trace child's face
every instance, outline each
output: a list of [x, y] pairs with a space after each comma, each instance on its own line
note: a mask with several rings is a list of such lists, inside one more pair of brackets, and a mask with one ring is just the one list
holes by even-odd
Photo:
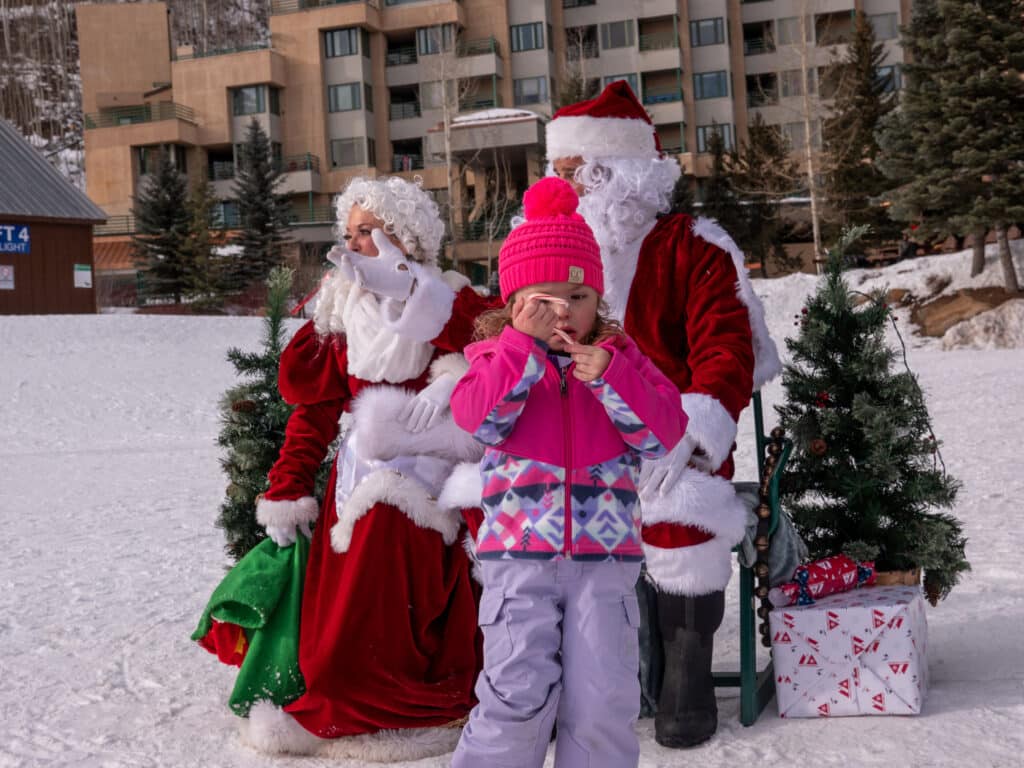
[[[546, 282], [532, 285], [520, 290], [517, 294], [527, 300], [531, 294], [542, 293], [568, 301], [567, 305], [557, 302], [548, 301], [549, 306], [554, 310], [558, 318], [555, 327], [573, 339], [574, 343], [578, 344], [590, 334], [596, 324], [598, 307], [600, 298], [596, 291], [590, 287], [566, 282]], [[553, 333], [546, 341], [554, 351], [565, 351], [566, 343], [559, 335]]]

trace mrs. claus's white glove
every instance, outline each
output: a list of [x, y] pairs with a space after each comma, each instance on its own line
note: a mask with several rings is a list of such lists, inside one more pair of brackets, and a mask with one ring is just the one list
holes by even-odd
[[403, 408], [398, 417], [411, 432], [419, 432], [437, 425], [443, 418], [446, 411], [449, 407], [451, 394], [457, 382], [454, 376], [446, 373], [439, 376], [430, 384], [411, 399]]

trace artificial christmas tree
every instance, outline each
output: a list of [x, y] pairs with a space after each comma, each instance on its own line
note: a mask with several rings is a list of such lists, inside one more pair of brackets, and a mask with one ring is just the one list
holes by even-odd
[[[230, 481], [217, 523], [225, 531], [227, 552], [237, 561], [265, 537], [263, 526], [255, 520], [256, 500], [268, 487], [267, 475], [277, 458], [285, 437], [285, 428], [292, 409], [282, 398], [278, 390], [278, 373], [279, 359], [286, 340], [283, 324], [286, 317], [286, 306], [292, 282], [292, 269], [275, 268], [267, 280], [268, 292], [265, 310], [265, 327], [261, 351], [252, 354], [233, 347], [226, 354], [243, 380], [224, 394], [221, 405], [222, 428], [217, 443], [228, 451], [221, 464]], [[317, 489], [322, 488], [325, 472], [321, 471]]]
[[782, 376], [787, 402], [778, 408], [781, 426], [795, 443], [782, 484], [783, 500], [814, 559], [841, 553], [859, 561], [874, 560], [879, 571], [923, 569], [926, 592], [933, 604], [947, 595], [969, 565], [964, 555], [965, 538], [955, 516], [934, 510], [951, 508], [960, 484], [944, 471], [919, 383], [911, 372], [892, 369], [897, 353], [887, 344], [884, 333], [891, 312], [881, 296], [874, 296], [858, 307], [842, 275], [843, 262], [865, 228], [849, 229], [829, 256], [826, 278], [797, 321], [799, 335], [786, 341], [792, 357]]

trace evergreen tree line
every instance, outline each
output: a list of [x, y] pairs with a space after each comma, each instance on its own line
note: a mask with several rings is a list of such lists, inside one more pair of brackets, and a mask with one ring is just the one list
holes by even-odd
[[[225, 297], [241, 293], [265, 280], [273, 268], [281, 264], [290, 215], [290, 206], [285, 195], [279, 194], [280, 170], [273, 162], [268, 137], [257, 121], [252, 120], [236, 166], [233, 197], [237, 200], [239, 217], [238, 223], [219, 221], [218, 203], [210, 183], [201, 174], [191, 186], [168, 152], [162, 154], [158, 168], [135, 199], [136, 232], [133, 242], [141, 275], [140, 300], [157, 300], [191, 304], [197, 310], [208, 311], [222, 305]], [[235, 233], [228, 239], [214, 234], [229, 224]]]
[[[759, 114], [750, 122], [747, 139], [729, 152], [717, 132], [707, 141], [713, 167], [704, 189], [701, 214], [716, 218], [734, 236], [752, 260], [760, 261], [765, 275], [794, 268], [781, 244], [792, 237], [792, 225], [782, 217], [780, 202], [787, 197], [818, 194], [823, 238], [834, 242], [845, 228], [866, 225], [870, 228], [860, 247], [876, 247], [906, 235], [922, 246], [953, 237], [961, 248], [969, 234], [975, 247], [972, 272], [977, 275], [984, 267], [984, 239], [995, 231], [1007, 291], [1020, 290], [1006, 237], [1009, 226], [1024, 222], [1024, 0], [914, 0], [911, 22], [900, 31], [907, 62], [902, 67], [902, 88], [893, 88], [892, 74], [882, 76], [884, 51], [864, 13], [858, 11], [846, 54], [828, 67], [818, 86], [818, 98], [832, 98], [821, 124], [821, 150], [807, 159], [815, 164], [809, 173], [794, 160], [793, 148], [778, 126], [766, 125]], [[681, 186], [692, 185], [692, 179], [682, 179]]]

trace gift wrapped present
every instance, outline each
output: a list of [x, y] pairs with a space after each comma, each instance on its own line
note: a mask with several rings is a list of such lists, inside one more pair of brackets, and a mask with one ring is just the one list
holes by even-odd
[[877, 586], [826, 596], [811, 605], [782, 607], [769, 613], [778, 707], [781, 717], [816, 717], [920, 713], [927, 686], [927, 627], [923, 596], [919, 586]]

